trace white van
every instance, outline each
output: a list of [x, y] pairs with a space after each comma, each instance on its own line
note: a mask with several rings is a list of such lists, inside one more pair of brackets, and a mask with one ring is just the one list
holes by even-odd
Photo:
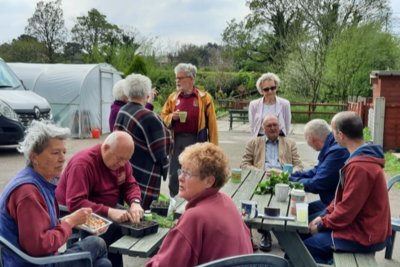
[[29, 123], [33, 120], [45, 119], [50, 120], [52, 119], [51, 108], [46, 99], [33, 92], [26, 89], [18, 78], [4, 60], [0, 58], [0, 145], [7, 145], [16, 144], [23, 139], [25, 128], [31, 124]]

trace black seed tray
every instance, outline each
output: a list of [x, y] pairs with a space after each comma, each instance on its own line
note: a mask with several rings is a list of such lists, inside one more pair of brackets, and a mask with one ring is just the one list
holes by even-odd
[[157, 222], [153, 221], [142, 221], [140, 222], [135, 224], [129, 223], [121, 223], [120, 225], [122, 229], [122, 233], [125, 235], [129, 235], [133, 237], [139, 238], [147, 235], [155, 233], [158, 231], [159, 225]]

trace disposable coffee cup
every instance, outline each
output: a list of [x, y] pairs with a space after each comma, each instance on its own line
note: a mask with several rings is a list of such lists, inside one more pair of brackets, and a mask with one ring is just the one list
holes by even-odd
[[308, 203], [296, 203], [296, 221], [300, 223], [303, 223], [307, 224], [308, 222]]
[[291, 215], [297, 216], [296, 215], [296, 203], [301, 203], [305, 202], [305, 198], [306, 194], [304, 190], [298, 189], [293, 189], [290, 194], [291, 196], [290, 211]]
[[230, 179], [232, 183], [240, 183], [241, 181], [241, 169], [237, 168], [233, 168], [231, 171], [231, 175]]
[[289, 194], [289, 189], [290, 189], [288, 184], [279, 183], [275, 185], [275, 195], [278, 202], [286, 202], [287, 199]]
[[179, 118], [181, 123], [185, 123], [186, 121], [187, 116], [187, 112], [185, 111], [180, 111], [179, 114]]
[[245, 220], [249, 220], [257, 217], [258, 213], [257, 208], [257, 202], [255, 201], [241, 201], [241, 210], [242, 218]]

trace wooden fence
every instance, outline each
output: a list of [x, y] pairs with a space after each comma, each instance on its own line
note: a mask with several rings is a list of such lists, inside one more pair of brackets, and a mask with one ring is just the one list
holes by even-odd
[[[347, 110], [349, 104], [341, 104], [319, 103], [311, 103], [291, 102], [292, 115], [295, 116], [296, 114], [301, 115], [306, 115], [309, 121], [313, 116], [325, 115], [332, 116], [338, 112], [342, 111]], [[216, 99], [215, 101], [219, 108], [223, 110], [236, 109], [244, 109], [248, 108], [250, 100], [242, 100], [220, 99]]]

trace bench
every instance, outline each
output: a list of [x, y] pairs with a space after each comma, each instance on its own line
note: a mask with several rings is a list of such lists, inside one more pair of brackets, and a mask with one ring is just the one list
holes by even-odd
[[378, 266], [378, 265], [375, 259], [375, 254], [373, 253], [366, 254], [362, 253], [358, 253], [338, 252], [334, 252], [333, 259], [334, 257], [334, 266], [337, 267], [370, 267], [374, 266], [374, 267]]
[[234, 121], [243, 122], [243, 123], [248, 122], [249, 122], [248, 114], [248, 110], [244, 109], [229, 109], [230, 125], [229, 130], [232, 130], [232, 125]]

